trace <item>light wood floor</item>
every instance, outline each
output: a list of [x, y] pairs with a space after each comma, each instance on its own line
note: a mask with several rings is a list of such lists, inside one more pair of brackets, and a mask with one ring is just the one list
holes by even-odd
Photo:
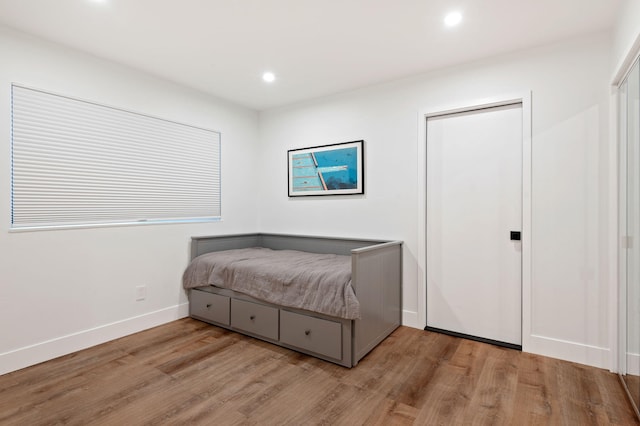
[[636, 421], [617, 377], [607, 371], [404, 327], [397, 330], [353, 369], [347, 369], [190, 319], [184, 319], [0, 377], [0, 425], [70, 424], [77, 425], [201, 424], [382, 425], [451, 425], [464, 424], [493, 425], [634, 425]]

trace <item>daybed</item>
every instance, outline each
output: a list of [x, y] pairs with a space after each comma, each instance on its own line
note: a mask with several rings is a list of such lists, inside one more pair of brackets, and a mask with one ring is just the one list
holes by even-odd
[[[400, 241], [386, 241], [319, 237], [273, 234], [243, 234], [222, 236], [192, 237], [191, 254], [192, 263], [185, 273], [185, 288], [189, 287], [190, 310], [191, 317], [348, 367], [352, 367], [401, 324], [402, 253]], [[300, 252], [350, 256], [351, 279], [345, 291], [352, 289], [357, 300], [358, 310], [346, 309], [335, 315], [329, 315], [311, 310], [315, 308], [304, 305], [305, 309], [293, 307], [289, 300], [285, 305], [266, 301], [260, 298], [205, 282], [187, 284], [186, 277], [196, 258], [210, 252], [235, 251], [244, 254], [244, 250], [253, 247], [275, 250], [294, 250]], [[284, 251], [276, 254], [285, 255], [289, 252]]]

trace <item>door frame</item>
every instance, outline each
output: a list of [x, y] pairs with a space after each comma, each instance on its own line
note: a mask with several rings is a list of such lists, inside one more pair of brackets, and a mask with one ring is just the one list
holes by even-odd
[[426, 156], [427, 130], [427, 118], [442, 115], [476, 110], [519, 103], [522, 105], [522, 241], [522, 350], [527, 353], [531, 345], [532, 303], [531, 287], [532, 219], [531, 199], [532, 177], [532, 148], [531, 91], [524, 92], [476, 100], [459, 102], [448, 105], [425, 108], [418, 113], [418, 147], [417, 151], [418, 165], [418, 270], [417, 306], [418, 310], [414, 319], [420, 328], [426, 328], [426, 193], [427, 189], [426, 174], [427, 160]]
[[620, 86], [631, 71], [636, 61], [640, 59], [640, 34], [638, 34], [633, 44], [619, 65], [616, 72], [611, 81], [610, 105], [609, 148], [609, 211], [613, 213], [609, 215], [609, 265], [609, 281], [616, 284], [610, 285], [609, 300], [610, 317], [609, 321], [610, 357], [609, 371], [618, 373], [626, 372], [626, 317], [626, 254], [621, 242], [621, 227], [626, 219], [626, 196], [621, 195], [621, 191], [626, 191], [626, 166], [626, 149], [627, 145], [626, 136], [623, 140], [620, 130], [620, 116], [622, 112], [620, 106]]

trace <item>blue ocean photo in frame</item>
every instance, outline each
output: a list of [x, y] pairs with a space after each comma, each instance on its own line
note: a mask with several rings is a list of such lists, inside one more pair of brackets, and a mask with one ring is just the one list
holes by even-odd
[[364, 194], [363, 152], [364, 140], [300, 149], [288, 150], [288, 197], [306, 196]]

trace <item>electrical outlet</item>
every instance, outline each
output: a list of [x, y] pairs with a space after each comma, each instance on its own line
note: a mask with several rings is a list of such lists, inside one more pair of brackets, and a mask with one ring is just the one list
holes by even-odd
[[144, 286], [137, 286], [136, 289], [136, 301], [140, 301], [145, 300], [146, 296], [146, 286], [142, 285]]

